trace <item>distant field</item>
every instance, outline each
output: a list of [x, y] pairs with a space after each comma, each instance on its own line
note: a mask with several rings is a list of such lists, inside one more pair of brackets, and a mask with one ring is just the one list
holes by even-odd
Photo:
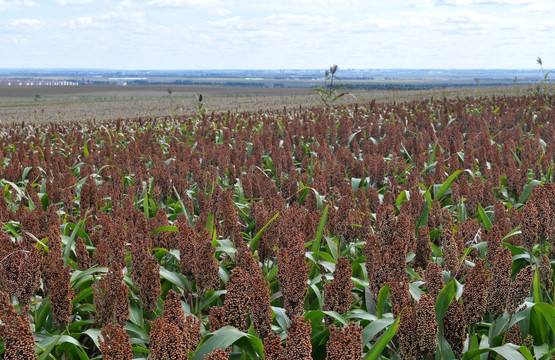
[[[203, 103], [208, 112], [235, 111], [256, 111], [262, 109], [281, 109], [301, 106], [306, 107], [319, 105], [318, 97], [308, 88], [223, 87], [215, 86], [92, 86], [0, 86], [0, 118], [1, 122], [37, 121], [106, 120], [120, 118], [185, 115], [195, 112], [197, 104], [195, 94], [199, 93], [203, 94]], [[380, 102], [409, 101], [434, 97], [454, 97], [502, 95], [523, 95], [532, 93], [531, 85], [519, 85], [517, 86], [446, 88], [424, 90], [352, 91], [349, 96], [344, 96], [339, 103], [365, 103], [374, 99]]]
[[169, 95], [168, 89], [172, 89], [172, 96], [192, 96], [197, 93], [202, 93], [211, 96], [262, 95], [275, 95], [273, 96], [300, 94], [307, 94], [311, 92], [311, 89], [303, 88], [291, 88], [235, 87], [213, 86], [164, 86], [160, 85], [146, 86], [127, 86], [105, 85], [85, 85], [83, 86], [0, 86], [0, 98], [18, 98], [33, 97], [38, 94], [42, 97], [119, 97], [127, 98], [134, 97], [164, 97]]

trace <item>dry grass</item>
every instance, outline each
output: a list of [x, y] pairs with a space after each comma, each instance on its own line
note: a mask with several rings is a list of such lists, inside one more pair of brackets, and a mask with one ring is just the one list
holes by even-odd
[[[168, 86], [129, 86], [125, 87], [111, 86], [45, 87], [5, 87], [0, 87], [0, 118], [3, 122], [42, 121], [107, 120], [121, 118], [156, 117], [183, 115], [194, 113], [197, 105], [195, 94], [201, 92], [204, 96], [204, 105], [208, 112], [275, 110], [285, 108], [319, 106], [318, 96], [308, 88], [267, 88], [200, 86], [172, 86], [172, 95], [168, 96]], [[365, 103], [374, 100], [378, 102], [397, 102], [419, 100], [432, 97], [437, 98], [452, 98], [474, 96], [526, 95], [533, 92], [532, 86], [484, 87], [442, 88], [423, 90], [398, 91], [394, 90], [355, 91], [339, 100], [336, 104]], [[35, 100], [35, 95], [41, 96]]]

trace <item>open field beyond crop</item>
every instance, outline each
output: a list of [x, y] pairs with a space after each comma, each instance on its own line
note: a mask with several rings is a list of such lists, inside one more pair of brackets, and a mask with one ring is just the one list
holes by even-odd
[[[284, 108], [309, 107], [320, 105], [317, 95], [309, 88], [220, 87], [216, 86], [116, 86], [87, 85], [77, 86], [0, 86], [0, 122], [22, 122], [109, 120], [123, 118], [183, 116], [196, 112], [198, 105], [196, 94], [203, 94], [204, 107], [210, 112], [280, 110]], [[441, 88], [425, 90], [385, 91], [351, 91], [348, 96], [343, 96], [337, 104], [367, 103], [373, 100], [381, 103], [420, 100], [430, 98], [456, 98], [488, 96], [521, 95], [531, 95], [534, 89], [528, 85], [510, 86], [450, 88]]]
[[[101, 89], [79, 86], [79, 93], [8, 92], [0, 88], [0, 180], [4, 190], [0, 199], [0, 355], [5, 359], [194, 359], [340, 360], [361, 359], [549, 359], [555, 352], [555, 319], [553, 271], [555, 260], [555, 188], [553, 170], [555, 155], [555, 95], [532, 94], [528, 88], [441, 89], [424, 92], [352, 93], [334, 107], [318, 107], [315, 94], [273, 91], [228, 94], [212, 88], [173, 88], [171, 97], [166, 88]], [[202, 103], [193, 95], [202, 92]]]

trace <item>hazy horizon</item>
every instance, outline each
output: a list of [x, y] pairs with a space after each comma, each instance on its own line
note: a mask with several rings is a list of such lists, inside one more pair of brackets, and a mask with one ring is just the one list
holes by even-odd
[[35, 69], [176, 70], [235, 70], [322, 69], [336, 63], [343, 69], [475, 69], [534, 70], [537, 57], [541, 57], [546, 68], [555, 68], [555, 49], [549, 42], [555, 32], [555, 2], [548, 0], [394, 0], [387, 2], [376, 1], [286, 0], [281, 1], [221, 0], [0, 0], [0, 45], [5, 55], [0, 60], [0, 68]]
[[[216, 71], [229, 72], [236, 71], [240, 72], [251, 71], [267, 71], [271, 72], [282, 71], [325, 71], [329, 66], [317, 68], [204, 68], [194, 69], [186, 68], [164, 69], [142, 68], [107, 68], [79, 67], [74, 67], [0, 67], [0, 71], [12, 70], [21, 71], [29, 71], [33, 70], [46, 71], [74, 71], [78, 70], [95, 71], [118, 71], [141, 72], [146, 72], [150, 71], [157, 72], [207, 72]], [[339, 66], [339, 71], [463, 71], [504, 71], [508, 72], [512, 71], [523, 72], [536, 72], [541, 73], [539, 66], [526, 68], [343, 68]], [[544, 72], [550, 72], [555, 71], [555, 69], [544, 67]]]

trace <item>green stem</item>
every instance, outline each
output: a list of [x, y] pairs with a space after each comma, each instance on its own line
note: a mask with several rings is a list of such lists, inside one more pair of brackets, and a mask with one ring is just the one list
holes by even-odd
[[[506, 340], [508, 332], [509, 332], [510, 328], [510, 324], [513, 315], [511, 314], [507, 322], [507, 329], [504, 334], [501, 346], [505, 345]], [[497, 356], [497, 360], [499, 360], [501, 359], [501, 355], [499, 353]]]
[[469, 339], [468, 351], [471, 351], [472, 349], [472, 341], [475, 330], [475, 324], [471, 324], [470, 326]]

